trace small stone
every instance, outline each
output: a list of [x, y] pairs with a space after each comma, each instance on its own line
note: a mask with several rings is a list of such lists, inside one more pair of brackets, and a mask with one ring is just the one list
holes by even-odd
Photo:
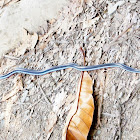
[[61, 70], [61, 75], [64, 75], [65, 71], [66, 70]]
[[109, 15], [113, 14], [116, 10], [118, 6], [122, 6], [125, 2], [126, 1], [118, 1], [114, 6], [112, 3], [108, 3], [108, 15]]
[[124, 95], [123, 94], [121, 91], [118, 97], [119, 98], [120, 98]]
[[54, 82], [52, 82], [51, 81], [50, 86], [53, 86], [54, 84]]
[[99, 41], [100, 39], [100, 35], [97, 35], [94, 40], [95, 41]]
[[26, 89], [31, 89], [35, 86], [33, 85], [35, 84], [31, 83], [28, 85], [28, 83]]
[[28, 90], [25, 90], [22, 95], [21, 102], [22, 104], [24, 102], [27, 96], [28, 92]]
[[28, 102], [29, 101], [29, 97], [26, 97], [25, 101]]
[[3, 128], [5, 125], [5, 120], [1, 120], [0, 123], [0, 129], [4, 129]]
[[40, 133], [36, 133], [36, 137], [37, 139], [40, 135]]
[[25, 83], [27, 83], [27, 85], [31, 83], [31, 80], [29, 80]]
[[108, 120], [107, 118], [104, 118], [102, 121], [103, 124], [107, 124]]
[[105, 100], [108, 96], [108, 94], [106, 93], [103, 95], [104, 97]]
[[57, 77], [60, 77], [60, 71], [57, 72]]
[[53, 78], [55, 79], [57, 76], [57, 72], [53, 72], [52, 75]]
[[97, 134], [100, 135], [101, 134], [101, 130], [97, 130]]
[[136, 0], [130, 0], [131, 3], [136, 3], [138, 1]]
[[91, 1], [93, 0], [85, 0], [86, 4], [90, 7], [92, 7], [93, 2]]
[[135, 97], [132, 101], [132, 103], [136, 103], [137, 101], [137, 99]]

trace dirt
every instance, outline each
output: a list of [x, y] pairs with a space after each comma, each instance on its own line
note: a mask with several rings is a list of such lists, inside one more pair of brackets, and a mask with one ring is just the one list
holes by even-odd
[[54, 0], [28, 0], [1, 0], [0, 3], [0, 39], [1, 37], [0, 46], [0, 59], [3, 54], [8, 52], [11, 48], [12, 49], [20, 47], [22, 39], [22, 30], [25, 29], [32, 33], [36, 32], [39, 34], [44, 34], [44, 30], [45, 32], [47, 29], [47, 21], [56, 18], [59, 14], [59, 12], [67, 2], [67, 0], [58, 0], [60, 1]]
[[[140, 53], [139, 38], [140, 32], [139, 28], [140, 24], [140, 1], [104, 1], [100, 0], [96, 1], [90, 0], [80, 2], [70, 1], [68, 5], [64, 7], [59, 16], [56, 20], [48, 22], [47, 28], [43, 34], [33, 34], [24, 30], [25, 39], [23, 41], [22, 49], [14, 49], [1, 58], [0, 70], [0, 74], [4, 74], [17, 67], [19, 67], [40, 70], [49, 68], [58, 65], [70, 63], [76, 63], [80, 65], [83, 65], [82, 55], [78, 48], [82, 47], [86, 53], [86, 65], [95, 65], [107, 63], [122, 63], [135, 68], [140, 69]], [[76, 96], [76, 92], [80, 75], [79, 71], [72, 69], [67, 69], [40, 76], [36, 76], [21, 74], [16, 74], [6, 79], [0, 81], [0, 139], [41, 139], [60, 140], [62, 136], [62, 131], [65, 124], [67, 115], [73, 103]], [[94, 121], [98, 115], [98, 124], [96, 133], [94, 124], [97, 124], [97, 121], [93, 123], [88, 138], [96, 140], [115, 140], [119, 139], [128, 140], [136, 140], [140, 139], [140, 74], [138, 74], [127, 72], [118, 68], [112, 68], [88, 72], [94, 81], [94, 97], [96, 110], [94, 116]], [[25, 41], [28, 37], [28, 42]]]

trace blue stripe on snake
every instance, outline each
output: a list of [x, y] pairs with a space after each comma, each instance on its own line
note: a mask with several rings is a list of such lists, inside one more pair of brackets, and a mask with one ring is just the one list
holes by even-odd
[[19, 73], [34, 75], [42, 75], [56, 71], [65, 69], [69, 68], [73, 68], [80, 71], [88, 71], [97, 70], [105, 68], [120, 68], [130, 72], [136, 73], [140, 73], [140, 70], [135, 69], [130, 67], [123, 64], [117, 63], [111, 63], [98, 65], [88, 66], [80, 66], [74, 63], [72, 63], [70, 64], [62, 65], [53, 67], [46, 70], [39, 71], [37, 70], [26, 69], [22, 68], [18, 68], [13, 71], [8, 73], [9, 74], [2, 75], [1, 74], [0, 79], [4, 79], [9, 77], [14, 74]]

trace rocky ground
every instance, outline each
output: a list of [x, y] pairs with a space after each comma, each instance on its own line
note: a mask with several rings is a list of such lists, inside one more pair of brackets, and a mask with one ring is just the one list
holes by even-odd
[[[86, 65], [94, 65], [108, 63], [123, 63], [134, 68], [140, 69], [140, 48], [139, 43], [140, 27], [140, 2], [134, 0], [126, 1], [117, 1], [109, 0], [105, 1], [101, 0], [89, 0], [81, 1], [80, 3], [73, 0], [69, 2], [68, 6], [65, 6], [60, 13], [59, 17], [55, 20], [51, 20], [47, 21], [46, 26], [40, 29], [40, 33], [32, 33], [27, 30], [23, 30], [23, 35], [20, 47], [13, 49], [2, 57], [0, 64], [0, 74], [6, 73], [12, 70], [16, 67], [26, 68], [40, 70], [49, 68], [53, 66], [70, 63], [76, 63], [80, 65], [83, 65], [82, 55], [78, 48], [82, 47], [86, 53]], [[20, 74], [11, 76], [10, 78], [4, 80], [0, 80], [0, 139], [41, 139], [60, 140], [66, 119], [68, 113], [73, 103], [76, 96], [76, 91], [80, 75], [80, 72], [73, 69], [68, 69], [41, 76], [35, 76]], [[115, 140], [119, 139], [128, 140], [140, 140], [140, 74], [138, 74], [127, 72], [118, 68], [111, 68], [88, 72], [94, 81], [94, 90], [95, 108], [94, 121], [89, 134], [89, 139], [100, 140]], [[96, 119], [98, 115], [98, 121]]]

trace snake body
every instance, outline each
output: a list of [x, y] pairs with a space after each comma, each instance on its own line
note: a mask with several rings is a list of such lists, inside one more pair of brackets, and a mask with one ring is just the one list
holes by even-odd
[[50, 73], [55, 71], [62, 70], [69, 68], [73, 68], [79, 71], [88, 71], [97, 70], [105, 68], [120, 68], [130, 72], [136, 73], [140, 73], [140, 70], [132, 68], [126, 65], [118, 63], [111, 63], [98, 65], [88, 66], [80, 66], [74, 63], [72, 63], [70, 64], [62, 65], [53, 67], [46, 70], [40, 70], [42, 71], [34, 70], [30, 69], [18, 68], [13, 71], [9, 72], [8, 74], [2, 75], [1, 74], [0, 79], [4, 79], [9, 77], [14, 74], [19, 73], [34, 75], [42, 75]]

